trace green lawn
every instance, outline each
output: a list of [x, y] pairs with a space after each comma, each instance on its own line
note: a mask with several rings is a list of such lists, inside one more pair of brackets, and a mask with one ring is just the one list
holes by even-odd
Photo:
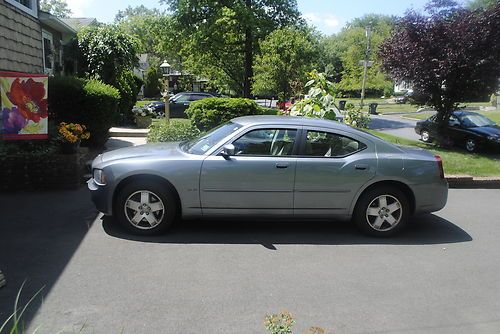
[[141, 107], [145, 105], [149, 104], [153, 102], [155, 102], [158, 100], [140, 100], [142, 101], [137, 101], [135, 105], [135, 107]]
[[496, 160], [479, 154], [472, 154], [456, 150], [450, 150], [436, 147], [422, 142], [406, 139], [383, 133], [371, 130], [369, 132], [389, 142], [401, 145], [417, 147], [426, 149], [441, 157], [443, 160], [444, 170], [446, 175], [460, 175], [483, 176], [500, 176], [500, 160]]

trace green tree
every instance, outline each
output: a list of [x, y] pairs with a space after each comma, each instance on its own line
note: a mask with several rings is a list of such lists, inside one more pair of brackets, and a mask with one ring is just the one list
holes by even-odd
[[68, 7], [66, 0], [41, 0], [40, 3], [40, 9], [44, 11], [48, 12], [57, 17], [64, 18], [69, 18], [72, 13], [72, 12]]
[[319, 57], [318, 44], [318, 38], [309, 31], [292, 28], [277, 29], [261, 42], [260, 46], [261, 54], [256, 57], [253, 91], [255, 95], [267, 95], [278, 96], [279, 100], [283, 101], [292, 96], [302, 94], [303, 84], [305, 81], [307, 73], [313, 70], [317, 65], [316, 61]]
[[165, 31], [159, 31], [164, 22], [169, 17], [157, 9], [149, 9], [143, 5], [134, 7], [129, 6], [124, 10], [118, 12], [115, 17], [115, 22], [122, 30], [136, 38], [139, 42], [139, 52], [158, 55], [159, 52], [158, 45], [164, 37]]
[[88, 27], [81, 30], [78, 34], [78, 46], [83, 55], [85, 72], [89, 76], [98, 78], [104, 82], [112, 85], [116, 83], [121, 74], [133, 68], [137, 63], [138, 41], [118, 27], [113, 25], [103, 25], [95, 27]]
[[480, 9], [486, 9], [490, 7], [499, 3], [499, 0], [473, 0], [468, 2], [468, 8], [473, 10]]
[[301, 21], [296, 0], [229, 0], [225, 1], [211, 0], [159, 0], [170, 6], [175, 22], [175, 30], [181, 36], [174, 43], [183, 43], [181, 55], [183, 61], [192, 73], [207, 76], [221, 84], [225, 84], [239, 95], [250, 96], [253, 71], [254, 52], [258, 53], [258, 43], [273, 31], [286, 26], [296, 24]]
[[361, 89], [361, 85], [363, 78], [363, 66], [360, 64], [365, 58], [367, 40], [366, 29], [369, 26], [371, 33], [371, 39], [369, 56], [368, 60], [374, 63], [369, 67], [366, 85], [367, 92], [374, 94], [382, 94], [386, 90], [392, 89], [393, 84], [392, 81], [388, 80], [380, 68], [380, 59], [378, 56], [378, 49], [385, 39], [390, 37], [394, 26], [395, 18], [390, 16], [369, 14], [353, 20], [344, 27], [337, 35], [333, 35], [324, 39], [322, 43], [326, 60], [326, 71], [332, 77], [333, 81], [339, 83], [338, 88], [339, 90], [349, 94], [357, 94]]

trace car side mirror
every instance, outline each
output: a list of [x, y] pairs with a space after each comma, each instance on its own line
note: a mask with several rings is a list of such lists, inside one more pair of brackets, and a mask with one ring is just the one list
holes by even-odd
[[235, 155], [235, 146], [232, 144], [226, 144], [225, 146], [224, 144], [222, 151], [221, 150], [221, 155], [227, 160], [231, 159], [230, 158], [230, 157]]

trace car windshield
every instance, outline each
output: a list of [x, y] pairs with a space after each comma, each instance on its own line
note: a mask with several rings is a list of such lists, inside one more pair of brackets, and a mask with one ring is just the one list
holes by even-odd
[[170, 97], [169, 101], [174, 101], [178, 99], [179, 97], [183, 95], [183, 93], [178, 93], [174, 95], [175, 96]]
[[494, 126], [495, 124], [495, 122], [494, 122], [488, 118], [483, 115], [479, 114], [467, 114], [463, 116], [462, 115], [461, 120], [463, 126], [468, 127], [475, 127]]
[[203, 134], [198, 138], [192, 140], [182, 144], [181, 149], [187, 153], [200, 155], [204, 154], [212, 148], [216, 144], [224, 138], [241, 128], [241, 125], [233, 122], [229, 122], [213, 129], [208, 132]]

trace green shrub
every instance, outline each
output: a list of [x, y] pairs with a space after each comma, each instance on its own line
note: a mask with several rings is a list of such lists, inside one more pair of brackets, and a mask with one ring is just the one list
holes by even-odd
[[161, 88], [160, 81], [162, 77], [157, 68], [155, 67], [150, 67], [147, 71], [145, 76], [144, 91], [144, 97], [150, 98], [159, 96]]
[[109, 85], [103, 83], [97, 80], [89, 80], [84, 87], [85, 91], [84, 113], [81, 116], [81, 123], [86, 125], [91, 134], [90, 138], [88, 141], [91, 146], [100, 146], [104, 145], [108, 138], [108, 132], [116, 118], [117, 106], [120, 100], [120, 95], [117, 89]]
[[104, 144], [108, 137], [108, 132], [117, 116], [117, 107], [120, 97], [118, 90], [97, 80], [88, 80], [67, 76], [69, 77], [54, 77], [49, 79], [49, 92], [48, 96], [50, 120], [57, 124], [63, 121], [66, 122], [77, 123], [85, 125], [91, 133], [90, 139], [86, 143], [92, 146], [100, 146]]
[[192, 103], [186, 111], [186, 113], [196, 127], [202, 131], [205, 131], [224, 123], [235, 117], [251, 115], [258, 115], [263, 113], [262, 109], [254, 100], [239, 98], [206, 98]]
[[261, 107], [261, 114], [266, 115], [277, 115], [278, 113], [278, 109], [275, 108]]
[[196, 137], [200, 134], [199, 130], [189, 122], [177, 120], [173, 119], [168, 123], [163, 120], [153, 123], [150, 128], [150, 131], [147, 138], [147, 142], [160, 142], [179, 141], [188, 140], [192, 139]]
[[83, 112], [84, 108], [85, 92], [84, 88], [86, 80], [70, 76], [63, 76], [59, 77], [50, 77], [49, 79], [48, 88], [49, 120], [56, 122], [57, 124], [63, 121], [67, 122], [78, 123]]
[[130, 71], [126, 71], [119, 77], [117, 81], [113, 86], [118, 89], [120, 95], [120, 99], [118, 107], [118, 110], [121, 115], [123, 120], [130, 123], [133, 119], [132, 109], [137, 101], [137, 97], [139, 92], [142, 85], [142, 80], [136, 76]]

